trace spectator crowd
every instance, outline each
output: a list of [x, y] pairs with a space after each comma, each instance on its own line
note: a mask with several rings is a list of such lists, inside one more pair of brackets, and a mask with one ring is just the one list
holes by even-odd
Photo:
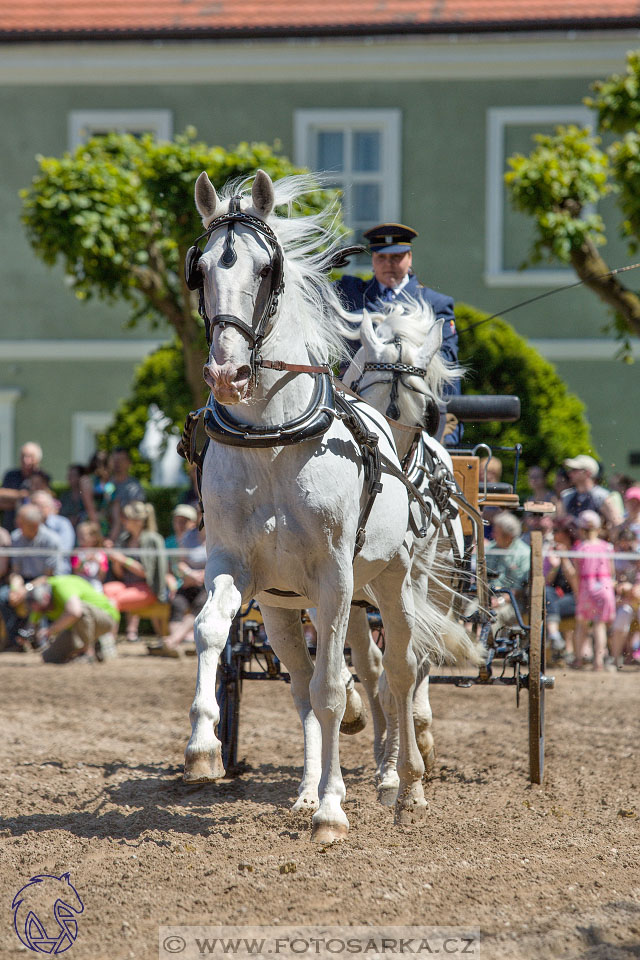
[[205, 599], [203, 587], [206, 556], [196, 493], [191, 488], [172, 512], [173, 534], [165, 541], [157, 529], [155, 511], [139, 481], [131, 475], [131, 460], [125, 448], [96, 453], [88, 465], [71, 464], [67, 473], [68, 488], [58, 499], [50, 487], [50, 477], [42, 468], [42, 449], [33, 441], [22, 446], [19, 468], [6, 472], [0, 488], [0, 650], [40, 649], [46, 662], [59, 663], [82, 660], [106, 660], [116, 655], [116, 642], [122, 629], [126, 640], [137, 643], [141, 617], [151, 621], [156, 639], [148, 643], [149, 654], [178, 658], [193, 647], [193, 622]]
[[[141, 618], [151, 623], [155, 636], [146, 643], [150, 655], [176, 658], [194, 651], [193, 623], [205, 600], [204, 579], [206, 552], [197, 495], [191, 486], [172, 511], [172, 532], [165, 540], [158, 531], [155, 514], [142, 485], [131, 474], [131, 460], [125, 448], [96, 453], [88, 465], [73, 464], [68, 467], [67, 488], [58, 498], [50, 488], [50, 477], [42, 467], [42, 449], [32, 441], [21, 448], [20, 466], [4, 474], [0, 497], [0, 650], [39, 649], [46, 662], [59, 663], [82, 660], [105, 660], [116, 655], [117, 639], [138, 643]], [[529, 541], [533, 529], [543, 533], [547, 629], [552, 658], [573, 668], [618, 669], [640, 662], [640, 483], [625, 475], [614, 476], [609, 487], [603, 484], [599, 462], [585, 454], [564, 460], [550, 485], [542, 467], [530, 466], [527, 477], [532, 499], [553, 504], [554, 513], [524, 513], [522, 522], [515, 511], [487, 512], [489, 539], [486, 551], [495, 630], [515, 622], [509, 591], [521, 603], [527, 591], [530, 558]], [[502, 462], [494, 457], [480, 467], [488, 483], [501, 483]]]

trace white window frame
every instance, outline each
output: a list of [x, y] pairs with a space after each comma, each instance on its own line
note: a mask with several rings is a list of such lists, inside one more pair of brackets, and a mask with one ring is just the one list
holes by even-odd
[[301, 109], [294, 112], [294, 154], [296, 164], [314, 170], [315, 164], [312, 133], [328, 128], [350, 132], [355, 130], [377, 128], [381, 134], [381, 189], [380, 222], [396, 222], [400, 220], [401, 204], [401, 111], [397, 109]]
[[171, 110], [146, 110], [142, 109], [120, 110], [110, 110], [92, 109], [71, 111], [68, 118], [68, 138], [70, 151], [74, 149], [91, 138], [94, 130], [107, 130], [117, 133], [135, 133], [151, 131], [157, 140], [171, 140], [173, 131], [173, 119]]
[[114, 412], [96, 411], [81, 411], [73, 414], [71, 420], [71, 461], [75, 463], [88, 463], [96, 449], [96, 434], [102, 432], [113, 420]]
[[15, 404], [23, 392], [18, 388], [0, 388], [0, 482], [5, 473], [16, 465], [14, 448], [15, 442]]
[[586, 107], [575, 105], [564, 106], [546, 106], [491, 108], [487, 110], [486, 224], [485, 249], [485, 281], [488, 286], [531, 286], [560, 284], [566, 282], [570, 268], [518, 270], [505, 269], [503, 262], [504, 228], [504, 210], [508, 200], [504, 181], [505, 165], [505, 127], [520, 125], [534, 126], [539, 125], [574, 124], [580, 126], [595, 126], [593, 112]]

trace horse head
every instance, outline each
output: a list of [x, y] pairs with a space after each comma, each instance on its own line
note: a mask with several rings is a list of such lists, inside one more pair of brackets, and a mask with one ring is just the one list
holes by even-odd
[[343, 378], [345, 383], [361, 395], [374, 407], [393, 419], [400, 420], [408, 425], [423, 426], [427, 404], [440, 401], [442, 384], [452, 377], [439, 355], [443, 330], [443, 321], [436, 321], [429, 305], [412, 301], [392, 304], [381, 313], [370, 315], [364, 310], [360, 328], [361, 347], [353, 358]]
[[268, 331], [282, 285], [282, 251], [276, 237], [266, 223], [275, 203], [274, 187], [270, 177], [259, 169], [253, 183], [250, 204], [242, 209], [243, 198], [239, 196], [221, 200], [205, 172], [199, 175], [195, 188], [195, 203], [206, 230], [207, 242], [203, 253], [197, 257], [197, 266], [203, 284], [204, 304], [211, 331], [209, 356], [203, 372], [205, 380], [217, 401], [225, 405], [238, 403], [249, 398], [262, 340]]

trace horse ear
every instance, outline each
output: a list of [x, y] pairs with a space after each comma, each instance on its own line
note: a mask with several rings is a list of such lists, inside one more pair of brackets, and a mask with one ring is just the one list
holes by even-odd
[[195, 205], [204, 222], [210, 220], [214, 217], [216, 209], [219, 203], [218, 197], [215, 188], [211, 183], [206, 172], [203, 171], [199, 176], [195, 185]]
[[362, 320], [360, 326], [360, 338], [363, 344], [369, 347], [374, 353], [380, 348], [380, 341], [377, 335], [370, 315], [365, 308], [362, 312]]
[[415, 365], [427, 369], [431, 361], [441, 347], [443, 336], [444, 318], [435, 322], [431, 327], [427, 335], [416, 356]]
[[252, 199], [254, 207], [261, 218], [266, 219], [273, 209], [275, 198], [273, 183], [269, 175], [260, 168], [256, 174], [252, 188]]

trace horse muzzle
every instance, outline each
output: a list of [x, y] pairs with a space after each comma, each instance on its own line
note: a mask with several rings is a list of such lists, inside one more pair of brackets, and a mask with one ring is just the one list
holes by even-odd
[[230, 360], [221, 365], [212, 360], [203, 367], [203, 375], [205, 382], [212, 392], [217, 402], [226, 405], [242, 402], [250, 398], [251, 369], [248, 364], [237, 365]]

